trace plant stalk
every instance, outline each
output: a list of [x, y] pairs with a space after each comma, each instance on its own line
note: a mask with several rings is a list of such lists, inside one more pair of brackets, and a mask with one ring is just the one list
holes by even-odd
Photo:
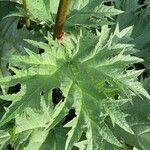
[[57, 13], [56, 18], [54, 29], [54, 34], [53, 36], [54, 40], [57, 39], [58, 39], [58, 40], [62, 38], [63, 34], [63, 29], [66, 19], [67, 13], [69, 8], [70, 2], [70, 0], [60, 0], [58, 9]]
[[29, 17], [27, 17], [27, 10], [28, 12], [27, 7], [27, 0], [24, 0], [22, 1], [25, 12], [26, 12], [25, 21], [26, 28], [30, 28], [31, 23]]

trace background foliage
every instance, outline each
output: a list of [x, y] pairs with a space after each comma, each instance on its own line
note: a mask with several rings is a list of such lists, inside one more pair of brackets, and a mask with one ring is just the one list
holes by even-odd
[[[0, 149], [23, 149], [62, 150], [73, 150], [77, 149], [84, 150], [122, 150], [120, 149], [149, 150], [150, 144], [150, 103], [149, 99], [150, 85], [149, 71], [150, 67], [150, 20], [150, 8], [149, 1], [133, 0], [115, 0], [111, 1], [101, 0], [80, 0], [77, 2], [71, 1], [71, 5], [68, 14], [64, 29], [65, 33], [63, 41], [60, 43], [53, 40], [53, 30], [55, 23], [55, 19], [59, 2], [54, 0], [43, 0], [27, 1], [28, 8], [27, 13], [23, 8], [22, 1], [18, 0], [0, 0], [0, 38], [1, 74], [0, 83], [1, 87], [0, 104]], [[20, 22], [20, 17], [28, 16], [31, 21], [31, 25], [28, 29], [24, 26], [18, 26]]]

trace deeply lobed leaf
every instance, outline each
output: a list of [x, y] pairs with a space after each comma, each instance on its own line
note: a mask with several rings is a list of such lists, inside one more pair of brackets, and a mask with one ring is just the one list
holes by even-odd
[[[143, 61], [144, 60], [131, 56], [131, 54], [134, 50], [133, 45], [127, 43], [131, 40], [129, 34], [131, 27], [127, 28], [122, 31], [116, 30], [113, 34], [109, 36], [109, 31], [106, 26], [102, 28], [102, 32], [95, 35], [91, 33], [88, 35], [86, 31], [82, 31], [75, 41], [71, 36], [72, 43], [64, 42], [64, 45], [59, 44], [48, 37], [49, 44], [28, 40], [28, 42], [37, 47], [45, 50], [44, 54], [37, 54], [26, 48], [27, 55], [22, 56], [18, 55], [14, 55], [9, 58], [12, 66], [18, 64], [19, 70], [13, 67], [11, 68], [15, 73], [16, 75], [3, 78], [0, 79], [1, 85], [11, 86], [20, 83], [21, 85], [21, 89], [17, 94], [0, 96], [4, 99], [14, 101], [1, 120], [1, 126], [20, 115], [22, 115], [25, 110], [31, 109], [36, 112], [41, 111], [41, 103], [45, 102], [50, 109], [48, 111], [51, 117], [47, 119], [41, 130], [36, 131], [31, 134], [27, 146], [32, 148], [36, 136], [38, 137], [44, 134], [44, 139], [39, 142], [37, 149], [44, 146], [47, 138], [51, 135], [53, 135], [52, 131], [61, 124], [70, 109], [75, 109], [76, 117], [64, 126], [68, 131], [67, 135], [68, 135], [64, 145], [64, 149], [71, 150], [73, 146], [83, 143], [86, 149], [96, 149], [103, 146], [103, 140], [119, 147], [122, 146], [111, 130], [107, 121], [107, 117], [111, 119], [113, 125], [118, 125], [130, 134], [134, 134], [133, 130], [131, 129], [126, 120], [127, 114], [123, 113], [120, 108], [120, 105], [132, 100], [135, 95], [144, 96], [149, 99], [150, 97], [138, 81], [137, 78], [142, 71], [129, 70], [125, 69], [131, 64]], [[64, 100], [54, 107], [52, 100], [48, 97], [52, 90], [58, 86], [62, 91], [65, 98]], [[114, 98], [117, 93], [119, 99]], [[8, 138], [5, 138], [5, 142], [7, 142]], [[123, 101], [122, 99], [127, 99], [127, 101]], [[53, 145], [56, 140], [51, 143]]]

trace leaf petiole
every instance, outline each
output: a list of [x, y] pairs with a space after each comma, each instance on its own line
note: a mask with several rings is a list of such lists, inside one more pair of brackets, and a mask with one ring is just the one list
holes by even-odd
[[65, 22], [69, 6], [70, 2], [70, 0], [60, 0], [58, 9], [56, 17], [55, 25], [54, 29], [54, 33], [53, 37], [54, 39], [58, 39], [58, 40], [62, 38], [63, 34], [63, 29]]

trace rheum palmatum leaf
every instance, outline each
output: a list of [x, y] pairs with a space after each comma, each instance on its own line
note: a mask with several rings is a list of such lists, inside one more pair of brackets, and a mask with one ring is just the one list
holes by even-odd
[[[126, 69], [132, 64], [144, 61], [141, 59], [130, 55], [135, 51], [132, 44], [127, 44], [133, 39], [129, 38], [133, 27], [129, 27], [121, 31], [116, 27], [115, 33], [110, 35], [107, 26], [103, 26], [101, 33], [97, 32], [97, 36], [86, 31], [81, 31], [79, 36], [75, 37], [66, 37], [66, 41], [62, 44], [53, 41], [51, 37], [47, 37], [49, 44], [28, 40], [29, 43], [39, 48], [44, 49], [44, 53], [40, 54], [37, 54], [26, 48], [27, 55], [22, 56], [14, 54], [14, 55], [10, 57], [10, 62], [12, 66], [10, 69], [14, 71], [16, 75], [3, 78], [0, 81], [1, 85], [13, 86], [18, 83], [21, 83], [21, 88], [18, 93], [11, 95], [1, 95], [0, 98], [13, 101], [12, 105], [10, 106], [1, 120], [1, 126], [23, 113], [26, 109], [30, 108], [35, 111], [39, 111], [41, 108], [41, 102], [45, 101], [47, 105], [50, 105], [49, 112], [51, 116], [48, 121], [45, 128], [48, 136], [45, 142], [53, 135], [52, 132], [56, 126], [64, 124], [64, 119], [70, 109], [74, 109], [75, 113], [75, 117], [63, 126], [68, 130], [68, 132], [64, 147], [65, 150], [71, 150], [74, 145], [80, 145], [88, 150], [103, 148], [103, 142], [109, 143], [121, 147], [122, 145], [114, 135], [109, 126], [110, 126], [108, 118], [112, 121], [113, 126], [118, 125], [130, 134], [134, 134], [126, 120], [127, 115], [121, 111], [120, 106], [128, 101], [132, 101], [132, 97], [136, 95], [140, 97], [144, 96], [150, 98], [148, 94], [136, 78], [143, 72], [141, 71], [130, 70]], [[53, 89], [59, 87], [63, 93], [64, 100], [54, 107], [50, 96]], [[55, 140], [51, 140], [50, 144], [58, 146]], [[44, 142], [39, 144], [38, 148], [45, 147]]]

